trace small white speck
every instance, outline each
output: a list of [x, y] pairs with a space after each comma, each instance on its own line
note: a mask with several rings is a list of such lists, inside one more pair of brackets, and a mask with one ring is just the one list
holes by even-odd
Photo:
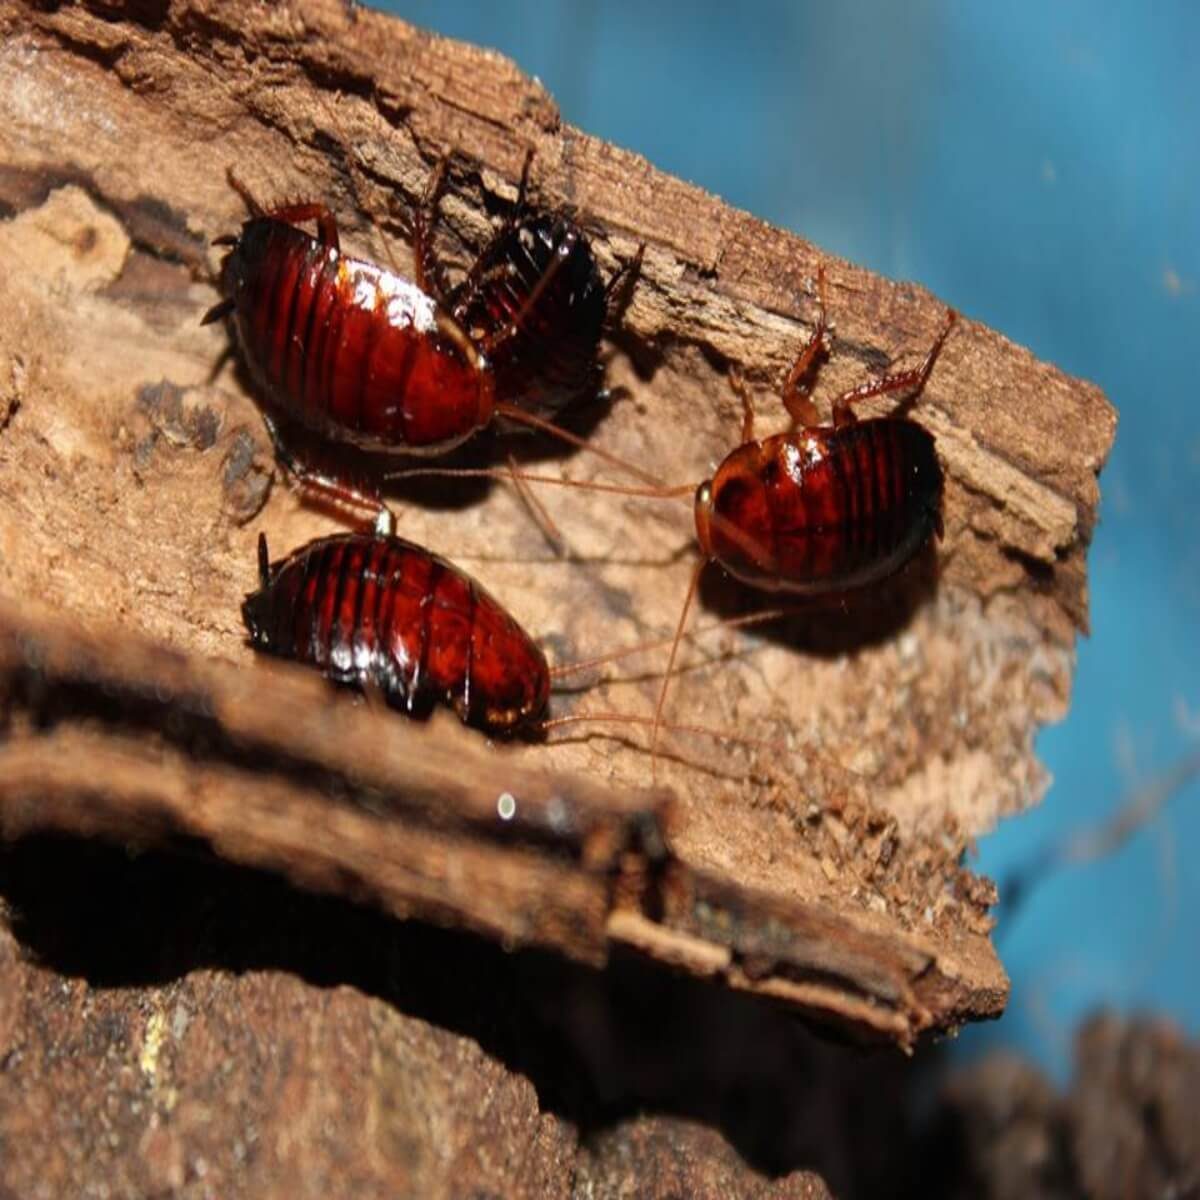
[[516, 813], [517, 806], [515, 797], [510, 792], [502, 792], [498, 798], [497, 803], [497, 813], [501, 820], [506, 821], [512, 820]]

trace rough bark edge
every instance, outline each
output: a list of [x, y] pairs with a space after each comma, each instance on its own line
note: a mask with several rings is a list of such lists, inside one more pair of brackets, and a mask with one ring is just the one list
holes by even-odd
[[[253, 677], [224, 664], [196, 662], [123, 633], [84, 631], [60, 618], [22, 613], [0, 603], [0, 687], [9, 726], [0, 748], [0, 829], [10, 838], [40, 830], [165, 846], [196, 839], [232, 861], [283, 873], [301, 885], [377, 905], [389, 913], [473, 929], [511, 945], [547, 946], [581, 962], [603, 963], [614, 944], [632, 948], [661, 965], [773, 999], [860, 1034], [910, 1048], [921, 1032], [950, 1030], [968, 1016], [998, 1015], [1006, 996], [982, 992], [944, 974], [920, 940], [881, 935], [819, 905], [785, 902], [706, 875], [677, 860], [670, 851], [670, 800], [666, 795], [621, 796], [583, 780], [543, 775], [512, 765], [498, 769], [517, 805], [514, 818], [500, 816], [495, 792], [475, 786], [459, 745], [449, 748], [430, 732], [363, 709], [349, 697], [329, 698], [320, 681], [288, 667]], [[496, 758], [480, 748], [494, 777]]]

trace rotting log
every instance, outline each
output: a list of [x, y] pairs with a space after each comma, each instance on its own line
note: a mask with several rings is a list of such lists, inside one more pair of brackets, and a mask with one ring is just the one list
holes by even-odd
[[[1085, 557], [1116, 417], [1101, 395], [968, 319], [959, 323], [913, 416], [933, 430], [947, 474], [945, 541], [896, 583], [770, 630], [689, 644], [670, 716], [792, 743], [789, 757], [675, 737], [664, 777], [678, 797], [672, 821], [645, 793], [650, 764], [634, 740], [595, 737], [495, 753], [447, 719], [415, 731], [323, 692], [321, 682], [255, 663], [240, 630], [239, 599], [254, 582], [255, 537], [264, 528], [278, 552], [337, 524], [277, 483], [250, 389], [218, 329], [197, 324], [215, 298], [213, 237], [236, 228], [244, 213], [224, 174], [232, 164], [260, 196], [319, 196], [336, 211], [348, 249], [406, 266], [403, 219], [441, 155], [452, 156], [440, 246], [447, 259], [469, 259], [514, 191], [526, 150], [534, 149], [534, 198], [573, 209], [609, 272], [644, 242], [645, 260], [608, 367], [620, 399], [582, 414], [578, 430], [673, 482], [700, 478], [737, 437], [739, 409], [725, 377], [731, 364], [762, 389], [760, 426], [783, 420], [767, 397], [812, 321], [811, 276], [824, 263], [837, 335], [818, 398], [928, 344], [944, 318], [941, 301], [838, 260], [562, 123], [551, 98], [504, 59], [329, 0], [266, 7], [204, 2], [29, 5], [0, 1], [0, 474], [0, 619], [10, 711], [0, 809], [8, 833], [50, 829], [149, 843], [197, 838], [217, 854], [402, 912], [599, 962], [618, 946], [900, 1043], [1001, 1011], [1008, 986], [988, 938], [991, 889], [959, 863], [971, 839], [1040, 797], [1045, 778], [1031, 751], [1035, 729], [1067, 711], [1075, 635], [1087, 625]], [[454, 499], [430, 488], [397, 499], [403, 533], [470, 569], [563, 661], [669, 633], [692, 565], [688, 509], [572, 493], [542, 494], [571, 551], [556, 556], [510, 490], [499, 485]], [[486, 804], [519, 778], [524, 796], [574, 795], [607, 833], [590, 841], [499, 832]], [[656, 658], [644, 670], [559, 700], [575, 708], [652, 712]], [[217, 737], [197, 736], [167, 677], [238, 696]], [[701, 595], [710, 617], [762, 603], [711, 574]], [[558, 454], [556, 447], [519, 440], [522, 458]], [[586, 479], [596, 467], [579, 454], [568, 471]], [[261, 740], [272, 720], [284, 742]]]

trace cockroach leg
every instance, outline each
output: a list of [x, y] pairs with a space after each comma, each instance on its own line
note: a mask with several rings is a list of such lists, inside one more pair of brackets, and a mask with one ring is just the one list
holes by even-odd
[[521, 173], [516, 203], [509, 215], [509, 221], [514, 225], [526, 211], [532, 162], [536, 151], [531, 147], [526, 150]]
[[441, 197], [444, 191], [449, 165], [449, 156], [441, 156], [427, 182], [424, 194], [412, 217], [411, 226], [414, 253], [416, 282], [422, 290], [442, 305], [448, 292], [442, 267], [436, 252], [435, 235]]
[[241, 198], [247, 209], [253, 217], [261, 217], [265, 214], [263, 208], [246, 184], [241, 179], [230, 164], [226, 169], [226, 177], [230, 186]]
[[[339, 234], [335, 216], [325, 204], [318, 202], [296, 202], [283, 205], [267, 210], [256, 198], [230, 165], [225, 172], [230, 185], [239, 195], [253, 217], [278, 220], [291, 225], [300, 225], [308, 221], [315, 221], [318, 231], [318, 239], [322, 245], [335, 251], [339, 249]], [[237, 235], [216, 239], [214, 244], [237, 244]]]
[[828, 352], [824, 267], [820, 266], [817, 277], [818, 303], [818, 317], [812, 333], [801, 349], [781, 390], [781, 399], [792, 420], [793, 428], [819, 425], [819, 416], [815, 405], [810, 398], [821, 357]]
[[260, 531], [257, 545], [260, 588], [265, 589], [270, 583], [269, 552], [267, 538], [265, 532]]
[[904, 372], [893, 373], [872, 379], [839, 395], [832, 401], [832, 413], [834, 428], [841, 428], [853, 423], [857, 419], [851, 406], [870, 397], [902, 391], [917, 393], [923, 389], [945, 341], [957, 319], [957, 313], [952, 309], [947, 312], [945, 325], [918, 367]]
[[308, 221], [313, 221], [317, 224], [318, 240], [323, 246], [334, 251], [340, 251], [340, 240], [336, 217], [325, 204], [313, 202], [286, 204], [271, 210], [265, 214], [268, 218], [282, 221], [288, 224], [300, 225]]
[[224, 299], [207, 310], [201, 319], [200, 325], [206, 325], [222, 319], [235, 309], [235, 302], [231, 299]]
[[636, 282], [640, 278], [646, 247], [645, 243], [640, 243], [634, 256], [623, 264], [614, 274], [605, 286], [606, 323], [612, 326], [616, 325], [620, 315], [628, 305]]
[[288, 445], [275, 421], [264, 412], [262, 418], [272, 443], [277, 459], [285, 471], [295, 482], [301, 492], [312, 494], [336, 506], [369, 513], [377, 528], [381, 521], [388, 532], [394, 527], [394, 517], [382, 500], [301, 462]]

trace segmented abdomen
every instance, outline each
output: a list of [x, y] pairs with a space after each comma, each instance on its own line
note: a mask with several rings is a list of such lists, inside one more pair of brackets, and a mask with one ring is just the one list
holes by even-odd
[[450, 312], [477, 342], [504, 333], [532, 299], [513, 335], [496, 340], [488, 353], [497, 381], [497, 394], [508, 402], [539, 414], [552, 414], [576, 400], [588, 398], [598, 390], [601, 374], [599, 350], [607, 313], [606, 292], [586, 237], [574, 224], [560, 216], [533, 214], [500, 231], [482, 252], [470, 276], [452, 291], [447, 301]]
[[491, 420], [493, 379], [465, 339], [446, 336], [454, 325], [416, 285], [373, 264], [347, 257], [286, 222], [269, 218], [248, 220], [223, 269], [223, 291], [234, 300], [238, 333], [248, 364], [278, 413], [325, 437], [371, 449], [431, 450], [451, 447]]
[[465, 723], [492, 733], [510, 733], [536, 721], [544, 711], [550, 688], [545, 656], [511, 616], [474, 580], [445, 560], [416, 545], [397, 538], [363, 534], [341, 534], [313, 541], [270, 567], [265, 586], [247, 596], [242, 612], [253, 643], [259, 649], [316, 666], [336, 682], [378, 688], [392, 705], [413, 716], [425, 716], [436, 702], [451, 706]]
[[883, 417], [838, 428], [804, 429], [739, 448], [723, 463], [713, 480], [713, 510], [722, 520], [712, 523], [712, 552], [732, 573], [764, 587], [816, 594], [866, 584], [887, 576], [913, 556], [935, 530], [939, 530], [943, 481], [932, 436], [914, 421]]

